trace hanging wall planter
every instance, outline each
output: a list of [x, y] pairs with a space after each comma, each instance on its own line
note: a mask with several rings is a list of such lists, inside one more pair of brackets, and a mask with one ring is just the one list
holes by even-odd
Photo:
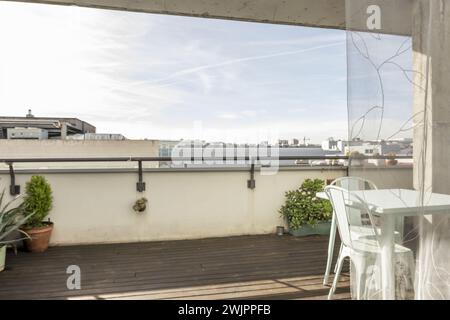
[[136, 201], [132, 208], [137, 213], [142, 213], [146, 210], [148, 201], [147, 198], [143, 197], [137, 200]]

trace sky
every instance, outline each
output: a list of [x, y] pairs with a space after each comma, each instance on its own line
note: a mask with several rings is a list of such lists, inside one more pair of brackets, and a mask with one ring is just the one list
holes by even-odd
[[254, 142], [306, 137], [316, 144], [329, 137], [346, 138], [348, 133], [347, 116], [347, 90], [346, 35], [344, 31], [301, 27], [103, 10], [72, 7], [0, 2], [0, 114], [11, 116], [25, 115], [30, 108], [35, 116], [77, 117], [94, 125], [99, 133], [120, 133], [131, 139], [199, 139], [211, 141], [242, 142]]

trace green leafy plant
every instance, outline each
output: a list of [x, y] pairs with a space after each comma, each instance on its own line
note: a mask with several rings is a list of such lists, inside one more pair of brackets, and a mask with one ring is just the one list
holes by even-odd
[[[19, 229], [34, 213], [30, 213], [27, 215], [23, 215], [23, 203], [17, 206], [13, 207], [13, 204], [20, 198], [15, 198], [11, 200], [4, 205], [3, 204], [5, 197], [5, 190], [0, 195], [0, 248], [4, 246], [24, 239], [29, 238], [28, 234]], [[25, 236], [24, 238], [10, 240], [6, 240], [7, 236], [17, 231]]]
[[296, 230], [300, 229], [302, 225], [308, 224], [313, 226], [320, 222], [325, 222], [330, 220], [332, 216], [332, 206], [328, 200], [321, 199], [316, 197], [316, 193], [323, 191], [325, 182], [319, 179], [307, 179], [302, 183], [301, 187], [296, 190], [286, 192], [285, 195], [286, 201], [279, 211], [281, 215], [289, 221], [289, 226], [292, 230]]
[[25, 193], [23, 204], [23, 210], [25, 215], [29, 215], [30, 213], [34, 213], [30, 219], [27, 222], [25, 226], [27, 228], [32, 228], [44, 226], [43, 220], [49, 213], [52, 207], [53, 199], [51, 187], [44, 177], [40, 176], [32, 176], [30, 181], [26, 184]]

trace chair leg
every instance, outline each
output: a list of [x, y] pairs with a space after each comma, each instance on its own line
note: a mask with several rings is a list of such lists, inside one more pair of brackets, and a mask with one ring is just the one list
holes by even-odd
[[360, 257], [353, 260], [353, 264], [354, 268], [355, 278], [357, 282], [356, 285], [356, 299], [358, 300], [362, 300], [365, 289], [366, 275], [366, 261], [364, 257]]
[[409, 267], [409, 271], [411, 278], [411, 283], [414, 288], [415, 280], [415, 273], [416, 271], [415, 266], [415, 262], [414, 257], [412, 251], [409, 255], [408, 262]]
[[328, 300], [331, 300], [335, 292], [339, 280], [340, 274], [342, 270], [343, 263], [345, 259], [345, 257], [340, 255], [338, 259], [337, 266], [337, 271], [334, 278], [332, 286], [330, 289], [328, 297]]
[[403, 244], [405, 239], [404, 238], [404, 219], [403, 217], [399, 217], [395, 219], [395, 231], [394, 242], [401, 245]]
[[[342, 253], [343, 247], [343, 243], [341, 243], [339, 253], [339, 257]], [[336, 264], [334, 269], [334, 273], [338, 272], [337, 271], [338, 266], [336, 262]]]
[[334, 212], [333, 211], [332, 217], [330, 233], [329, 240], [328, 251], [328, 255], [326, 269], [323, 282], [323, 285], [328, 285], [328, 281], [331, 269], [332, 262], [333, 258], [334, 247], [336, 234], [336, 220]]

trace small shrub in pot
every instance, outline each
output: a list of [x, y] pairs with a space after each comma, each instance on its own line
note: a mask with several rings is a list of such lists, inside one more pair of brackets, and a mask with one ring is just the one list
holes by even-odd
[[289, 225], [290, 232], [304, 228], [311, 230], [317, 229], [308, 234], [315, 234], [319, 229], [316, 227], [321, 224], [326, 224], [323, 233], [329, 232], [329, 222], [332, 216], [332, 208], [331, 203], [327, 200], [321, 199], [316, 197], [316, 193], [323, 191], [325, 183], [319, 179], [306, 179], [298, 189], [286, 192], [285, 195], [286, 201], [279, 211], [282, 216], [286, 219]]
[[53, 198], [51, 186], [43, 176], [32, 176], [30, 181], [26, 185], [23, 206], [24, 214], [27, 215], [31, 213], [34, 213], [22, 229], [32, 238], [25, 241], [25, 247], [32, 252], [42, 252], [47, 250], [50, 238], [53, 228], [53, 222], [43, 220], [48, 216], [53, 205]]

